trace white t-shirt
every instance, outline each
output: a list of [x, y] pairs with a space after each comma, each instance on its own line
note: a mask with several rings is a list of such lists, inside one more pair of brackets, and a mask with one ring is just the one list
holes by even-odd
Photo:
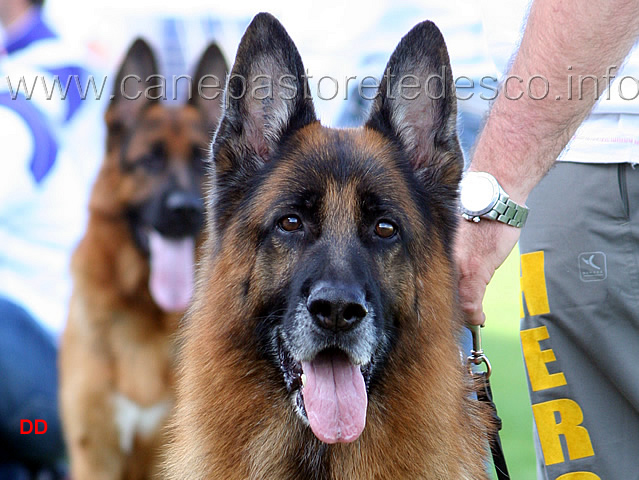
[[[558, 160], [585, 163], [639, 163], [639, 48], [637, 44], [623, 64], [622, 68], [612, 69], [610, 74], [615, 76], [610, 88], [604, 91], [592, 112], [577, 131], [572, 139], [561, 154]], [[531, 0], [492, 0], [481, 4], [484, 30], [489, 51], [500, 75], [506, 74], [510, 62], [520, 42], [529, 5]], [[573, 75], [573, 98], [577, 99], [579, 82], [578, 76]], [[566, 64], [566, 95], [568, 90], [570, 71]], [[601, 85], [602, 90], [607, 85]]]
[[28, 311], [55, 337], [59, 336], [65, 323], [68, 297], [71, 289], [71, 280], [69, 270], [69, 253], [80, 237], [83, 229], [83, 212], [86, 201], [83, 188], [75, 188], [85, 182], [74, 168], [74, 163], [67, 157], [62, 149], [58, 149], [53, 162], [43, 177], [38, 176], [43, 167], [34, 167], [35, 140], [32, 127], [13, 109], [0, 105], [0, 222], [0, 294], [19, 304]]
[[[52, 37], [33, 41], [23, 48], [0, 58], [0, 294], [23, 307], [56, 339], [61, 334], [67, 317], [67, 305], [71, 290], [71, 280], [69, 266], [70, 254], [81, 237], [86, 221], [90, 166], [95, 163], [88, 148], [84, 157], [73, 155], [76, 151], [75, 144], [86, 145], [83, 138], [72, 138], [72, 124], [87, 120], [84, 116], [90, 103], [92, 108], [98, 102], [80, 101], [72, 110], [72, 102], [54, 93], [49, 100], [39, 79], [46, 78], [51, 92], [53, 74], [77, 67], [74, 72], [84, 68], [85, 63], [81, 51], [58, 37]], [[33, 94], [29, 100], [24, 87], [17, 94], [19, 79], [24, 76], [29, 89], [33, 89]], [[33, 17], [35, 26], [27, 32], [33, 38], [37, 38], [38, 28], [44, 28], [37, 17]], [[76, 84], [72, 83], [70, 93]]]

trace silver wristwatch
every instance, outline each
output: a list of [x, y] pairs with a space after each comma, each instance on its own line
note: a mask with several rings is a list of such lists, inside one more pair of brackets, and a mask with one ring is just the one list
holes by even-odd
[[488, 172], [465, 172], [460, 185], [460, 208], [462, 216], [467, 220], [477, 222], [482, 218], [494, 220], [519, 228], [524, 227], [529, 211], [527, 207], [512, 201], [494, 177]]

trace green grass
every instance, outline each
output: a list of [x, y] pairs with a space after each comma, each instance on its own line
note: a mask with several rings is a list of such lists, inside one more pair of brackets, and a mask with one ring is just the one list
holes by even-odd
[[482, 330], [483, 348], [493, 367], [491, 382], [495, 402], [503, 424], [501, 439], [511, 479], [516, 480], [532, 480], [536, 479], [534, 447], [532, 441], [532, 415], [528, 395], [525, 371], [521, 351], [519, 336], [519, 253], [517, 248], [496, 273], [488, 288], [484, 301], [484, 310], [486, 314], [486, 326]]

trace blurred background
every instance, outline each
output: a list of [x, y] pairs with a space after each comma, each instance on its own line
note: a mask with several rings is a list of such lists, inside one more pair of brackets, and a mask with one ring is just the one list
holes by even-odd
[[[282, 22], [297, 45], [310, 76], [316, 79], [310, 81], [318, 112], [324, 125], [339, 126], [353, 121], [348, 115], [349, 102], [345, 100], [347, 76], [357, 76], [358, 80], [348, 83], [353, 88], [359, 79], [369, 75], [379, 78], [392, 50], [413, 25], [423, 19], [433, 20], [443, 32], [447, 42], [455, 77], [463, 76], [473, 79], [476, 93], [482, 76], [495, 75], [496, 69], [488, 55], [481, 29], [481, 18], [475, 2], [464, 0], [439, 1], [373, 0], [364, 2], [312, 1], [305, 2], [259, 1], [215, 2], [200, 0], [184, 0], [177, 2], [160, 2], [148, 0], [99, 2], [88, 3], [78, 0], [46, 0], [44, 14], [57, 30], [74, 43], [87, 46], [97, 75], [112, 73], [132, 40], [138, 36], [146, 37], [160, 54], [161, 71], [167, 76], [191, 73], [195, 60], [209, 41], [217, 40], [231, 65], [241, 35], [253, 16], [260, 11], [269, 11]], [[475, 94], [470, 100], [460, 101], [462, 140], [466, 150], [472, 145], [480, 120], [488, 105]], [[336, 96], [331, 101], [317, 97], [317, 82], [323, 75], [338, 79], [338, 88], [330, 81], [321, 81], [322, 98]], [[474, 89], [464, 89], [462, 96], [468, 96]], [[460, 80], [458, 84], [469, 85], [468, 81]]]
[[[158, 57], [161, 73], [166, 76], [191, 74], [196, 60], [210, 40], [217, 41], [231, 66], [240, 37], [253, 16], [260, 11], [269, 11], [282, 22], [297, 46], [308, 72], [317, 110], [323, 124], [338, 127], [357, 125], [362, 119], [367, 106], [357, 93], [357, 83], [366, 76], [380, 78], [390, 54], [404, 34], [419, 21], [430, 19], [442, 30], [448, 46], [454, 77], [468, 77], [457, 85], [470, 85], [469, 78], [476, 86], [462, 90], [459, 97], [473, 97], [459, 102], [459, 122], [462, 144], [467, 157], [490, 103], [480, 97], [479, 79], [498, 74], [482, 31], [481, 13], [473, 0], [420, 0], [375, 0], [347, 2], [334, 0], [291, 2], [243, 0], [236, 1], [184, 0], [165, 2], [154, 0], [112, 0], [108, 2], [89, 2], [78, 0], [46, 0], [43, 10], [45, 19], [83, 58], [98, 84], [106, 77], [104, 93], [101, 100], [91, 100], [68, 128], [65, 146], [76, 163], [76, 188], [86, 200], [104, 151], [104, 127], [102, 117], [108, 103], [117, 66], [134, 38], [141, 36], [151, 43]], [[519, 263], [516, 251], [500, 270], [490, 288], [486, 300], [487, 326], [484, 330], [486, 352], [493, 364], [495, 400], [504, 423], [502, 441], [513, 479], [530, 480], [535, 478], [532, 425], [518, 335]], [[319, 93], [317, 79], [328, 75], [338, 82], [323, 81]], [[79, 226], [85, 221], [85, 208], [77, 211]], [[168, 81], [168, 97], [180, 96], [180, 92], [172, 92]], [[346, 77], [357, 77], [347, 89]]]

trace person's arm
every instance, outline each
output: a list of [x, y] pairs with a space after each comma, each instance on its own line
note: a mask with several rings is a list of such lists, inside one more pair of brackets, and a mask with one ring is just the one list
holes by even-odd
[[[591, 110], [596, 100], [595, 81], [584, 80], [582, 100], [578, 98], [579, 76], [594, 75], [599, 79], [599, 95], [608, 85], [609, 66], [617, 66], [610, 73], [615, 74], [639, 35], [639, 0], [611, 0], [607, 2], [585, 2], [581, 0], [535, 0], [531, 7], [521, 44], [509, 73], [511, 80], [504, 84], [493, 106], [475, 149], [470, 170], [491, 172], [514, 201], [523, 204], [531, 190], [547, 172], [581, 123]], [[482, 220], [478, 224], [462, 221], [456, 243], [456, 260], [458, 265], [460, 300], [467, 322], [481, 325], [484, 321], [482, 302], [486, 287], [496, 269], [505, 259], [519, 238], [519, 229], [498, 222]], [[573, 75], [573, 99], [568, 99], [568, 76]], [[544, 77], [533, 80], [529, 92], [528, 81], [533, 76]], [[542, 100], [534, 100], [546, 93], [546, 84], [550, 90]]]

